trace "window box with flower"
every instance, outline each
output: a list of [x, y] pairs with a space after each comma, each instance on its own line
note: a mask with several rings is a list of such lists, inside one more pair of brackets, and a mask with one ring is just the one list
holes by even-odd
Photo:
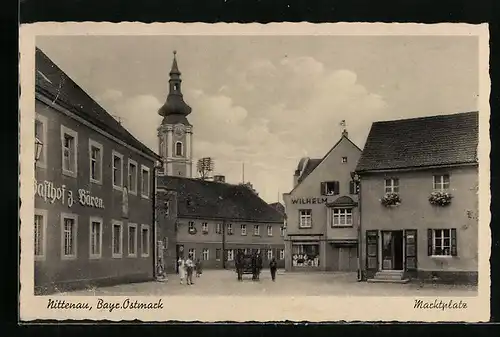
[[382, 205], [386, 207], [392, 207], [399, 206], [401, 203], [401, 199], [398, 193], [392, 192], [387, 192], [380, 200]]
[[442, 191], [433, 191], [429, 197], [429, 201], [432, 205], [444, 207], [450, 204], [453, 197], [450, 192]]

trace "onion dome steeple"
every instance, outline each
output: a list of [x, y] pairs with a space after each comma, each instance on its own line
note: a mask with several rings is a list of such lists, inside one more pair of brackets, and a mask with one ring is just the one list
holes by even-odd
[[188, 104], [184, 102], [181, 87], [181, 83], [182, 81], [180, 77], [181, 73], [179, 70], [176, 57], [176, 51], [173, 51], [174, 56], [172, 66], [169, 75], [170, 75], [169, 86], [169, 92], [165, 104], [159, 109], [158, 114], [164, 117], [162, 123], [163, 124], [175, 124], [180, 123], [190, 125], [186, 118], [191, 112], [191, 108]]

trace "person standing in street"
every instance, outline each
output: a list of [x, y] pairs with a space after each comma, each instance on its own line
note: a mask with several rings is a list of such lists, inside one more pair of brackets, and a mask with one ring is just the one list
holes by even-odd
[[258, 281], [260, 278], [260, 273], [262, 269], [263, 265], [263, 262], [262, 257], [260, 253], [257, 253], [257, 257], [256, 261], [257, 265], [257, 273], [256, 277]]
[[270, 262], [269, 267], [270, 267], [270, 271], [273, 283], [274, 282], [275, 282], [277, 267], [277, 263], [275, 258], [273, 257]]
[[190, 285], [194, 284], [192, 280], [192, 277], [194, 268], [194, 264], [191, 255], [189, 255], [187, 260], [186, 261], [187, 279], [187, 284]]
[[196, 267], [196, 277], [200, 277], [202, 273], [202, 263], [200, 259], [198, 258], [196, 262], [195, 269]]
[[180, 278], [180, 282], [182, 285], [186, 277], [186, 267], [184, 258], [181, 256], [178, 261], [178, 269]]

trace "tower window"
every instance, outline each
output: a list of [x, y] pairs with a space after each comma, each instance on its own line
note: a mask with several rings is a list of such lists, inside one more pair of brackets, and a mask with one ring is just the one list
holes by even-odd
[[174, 84], [173, 88], [175, 92], [176, 91], [178, 90], [178, 84]]
[[176, 151], [176, 156], [183, 156], [183, 146], [182, 142], [176, 142], [176, 147], [175, 145]]

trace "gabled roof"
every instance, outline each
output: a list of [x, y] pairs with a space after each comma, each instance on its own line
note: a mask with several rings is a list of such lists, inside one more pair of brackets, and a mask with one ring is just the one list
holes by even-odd
[[47, 56], [38, 48], [36, 48], [35, 69], [35, 91], [74, 113], [85, 120], [140, 151], [144, 154], [157, 159], [161, 159], [158, 155], [138, 140], [131, 134], [114, 118], [96, 102]]
[[301, 174], [298, 179], [298, 184], [288, 193], [291, 193], [300, 185], [302, 181], [306, 179], [306, 177], [314, 171], [318, 165], [322, 163], [337, 146], [345, 139], [361, 152], [362, 150], [348, 138], [348, 134], [344, 131], [341, 137], [327, 153], [320, 159], [302, 158], [299, 162], [296, 172], [301, 170], [303, 165], [307, 165], [303, 169]]
[[264, 201], [247, 187], [243, 185], [236, 185], [190, 178], [171, 176], [160, 176], [158, 179], [158, 186], [170, 189], [176, 190], [178, 195], [178, 216], [186, 218], [226, 219], [230, 221], [266, 222], [275, 223], [282, 223], [284, 219], [283, 215]]
[[477, 163], [477, 152], [479, 132], [479, 112], [467, 112], [454, 114], [398, 120], [377, 122], [373, 123], [363, 151], [355, 171], [362, 172], [378, 170], [431, 167], [445, 165], [455, 165]]

